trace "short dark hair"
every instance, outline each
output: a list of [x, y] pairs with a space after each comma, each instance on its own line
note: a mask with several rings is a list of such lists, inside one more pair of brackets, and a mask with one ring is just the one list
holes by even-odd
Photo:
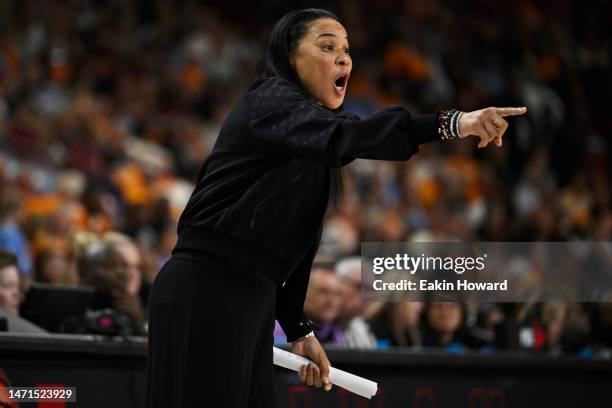
[[13, 266], [17, 267], [18, 263], [18, 259], [16, 255], [13, 253], [9, 251], [2, 249], [0, 249], [0, 269]]
[[256, 75], [263, 78], [274, 77], [279, 77], [290, 81], [295, 84], [303, 90], [305, 90], [295, 70], [291, 64], [290, 60], [297, 48], [299, 41], [306, 33], [308, 29], [308, 24], [315, 20], [322, 18], [329, 18], [339, 21], [338, 17], [330, 11], [314, 8], [295, 10], [284, 15], [275, 25], [268, 39], [264, 53], [256, 68]]

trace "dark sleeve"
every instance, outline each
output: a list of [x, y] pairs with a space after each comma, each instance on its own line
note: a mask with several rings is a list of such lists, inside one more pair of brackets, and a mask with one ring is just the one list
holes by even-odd
[[307, 319], [303, 311], [303, 308], [309, 281], [310, 272], [314, 256], [314, 252], [319, 245], [315, 245], [297, 266], [283, 286], [278, 286], [276, 296], [276, 318], [281, 326], [287, 337], [287, 341], [291, 342], [303, 336], [319, 327]]
[[407, 160], [418, 151], [421, 144], [439, 139], [437, 132], [437, 114], [418, 116], [414, 116], [407, 110], [400, 106], [386, 107], [369, 118], [363, 119], [346, 112], [335, 112], [319, 105], [312, 99], [304, 95], [287, 81], [275, 78], [267, 80], [256, 89], [247, 94], [250, 114], [249, 129], [254, 142], [257, 146], [279, 155], [326, 162], [332, 166], [339, 166], [356, 158], [384, 160]]

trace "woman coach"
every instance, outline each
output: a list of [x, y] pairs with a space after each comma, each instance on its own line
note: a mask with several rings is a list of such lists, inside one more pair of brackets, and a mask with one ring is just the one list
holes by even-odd
[[523, 114], [526, 108], [491, 108], [465, 113], [454, 110], [416, 117], [401, 107], [389, 107], [364, 120], [341, 110], [352, 67], [346, 31], [334, 14], [318, 9], [292, 11], [280, 19], [272, 31], [256, 79], [252, 82], [225, 121], [213, 150], [200, 171], [195, 189], [179, 221], [179, 237], [171, 258], [162, 268], [154, 281], [150, 301], [147, 407], [184, 407], [199, 406], [212, 398], [222, 401], [225, 407], [270, 407], [274, 406], [272, 349], [274, 319], [278, 320], [292, 345], [292, 351], [309, 358], [318, 364], [302, 367], [301, 380], [329, 391], [329, 362], [302, 310], [312, 262], [318, 247], [326, 207], [337, 204], [341, 193], [340, 168], [356, 158], [384, 160], [407, 160], [426, 142], [474, 135], [480, 138], [479, 148], [493, 142], [499, 147], [508, 124], [503, 116]]

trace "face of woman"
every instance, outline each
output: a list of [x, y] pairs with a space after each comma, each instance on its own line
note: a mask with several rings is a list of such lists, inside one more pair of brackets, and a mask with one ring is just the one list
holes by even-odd
[[19, 285], [19, 272], [15, 266], [10, 266], [0, 269], [0, 308], [6, 309], [14, 314], [18, 314], [20, 300]]
[[311, 22], [307, 32], [300, 40], [291, 62], [307, 91], [321, 104], [331, 109], [336, 109], [342, 104], [346, 92], [348, 81], [352, 67], [352, 61], [349, 55], [348, 41], [346, 31], [340, 23], [330, 18], [321, 18]]
[[455, 302], [432, 302], [430, 305], [428, 318], [430, 326], [436, 331], [442, 333], [453, 333], [461, 326], [462, 312], [460, 305]]
[[418, 326], [420, 318], [423, 308], [423, 302], [405, 302], [398, 304], [398, 306], [402, 315], [405, 326], [410, 328]]

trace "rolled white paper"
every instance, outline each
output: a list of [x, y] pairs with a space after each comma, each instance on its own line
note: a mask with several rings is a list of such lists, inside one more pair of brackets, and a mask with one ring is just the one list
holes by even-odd
[[[336, 385], [369, 399], [377, 393], [377, 383], [355, 375], [342, 370], [330, 367], [329, 378], [332, 384]], [[317, 364], [308, 359], [293, 353], [274, 347], [273, 348], [273, 360], [274, 364], [294, 371], [299, 372], [302, 366], [310, 363]]]

